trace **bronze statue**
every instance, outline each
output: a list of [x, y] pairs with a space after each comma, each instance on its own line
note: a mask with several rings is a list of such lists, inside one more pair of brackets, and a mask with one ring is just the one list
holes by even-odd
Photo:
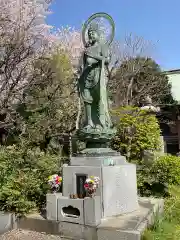
[[[83, 39], [85, 49], [82, 55], [82, 59], [81, 72], [80, 76], [78, 80], [78, 87], [80, 96], [82, 100], [85, 112], [85, 118], [84, 125], [80, 127], [79, 133], [83, 133], [84, 137], [93, 138], [93, 134], [98, 135], [100, 139], [102, 134], [105, 138], [106, 133], [111, 135], [113, 127], [109, 113], [107, 93], [107, 83], [106, 68], [109, 63], [110, 59], [109, 54], [109, 44], [111, 43], [114, 36], [114, 26], [111, 18], [109, 15], [101, 13], [99, 16], [105, 16], [110, 20], [113, 30], [111, 38], [109, 42], [102, 42], [101, 33], [98, 23], [92, 21], [98, 14], [91, 16], [88, 20], [83, 30]], [[85, 40], [85, 34], [87, 35]]]

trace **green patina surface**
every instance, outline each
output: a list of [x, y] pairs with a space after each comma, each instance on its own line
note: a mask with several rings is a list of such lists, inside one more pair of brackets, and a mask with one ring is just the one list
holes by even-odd
[[[82, 102], [81, 106], [85, 113], [84, 115], [85, 117], [84, 121], [77, 132], [79, 139], [86, 142], [88, 148], [102, 147], [106, 146], [107, 142], [113, 137], [116, 131], [114, 128], [110, 117], [108, 104], [107, 83], [106, 69], [108, 66], [110, 59], [109, 50], [109, 46], [112, 41], [114, 32], [114, 23], [112, 19], [109, 15], [102, 13], [96, 14], [90, 17], [85, 24], [82, 32], [83, 36], [83, 40], [85, 49], [82, 55], [82, 63], [81, 67], [80, 76], [78, 80], [78, 84], [79, 94], [81, 98]], [[101, 31], [97, 22], [92, 22], [97, 17], [104, 17], [108, 19], [112, 25], [113, 33], [109, 41], [102, 42], [101, 39], [105, 39], [101, 35]], [[85, 39], [85, 34], [87, 36]]]

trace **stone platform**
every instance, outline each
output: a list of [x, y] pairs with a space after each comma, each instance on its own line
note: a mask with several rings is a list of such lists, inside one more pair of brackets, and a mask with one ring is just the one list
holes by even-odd
[[153, 224], [155, 217], [163, 212], [164, 199], [144, 198], [139, 198], [139, 209], [131, 213], [121, 215], [114, 217], [110, 217], [103, 220], [101, 222], [97, 227], [88, 226], [74, 223], [57, 221], [53, 221], [47, 220], [43, 218], [39, 215], [30, 215], [25, 218], [20, 219], [17, 224], [17, 227], [21, 229], [25, 229], [40, 232], [44, 232], [50, 234], [58, 235], [64, 238], [76, 240], [136, 240], [140, 240], [141, 236], [143, 232], [148, 226]]

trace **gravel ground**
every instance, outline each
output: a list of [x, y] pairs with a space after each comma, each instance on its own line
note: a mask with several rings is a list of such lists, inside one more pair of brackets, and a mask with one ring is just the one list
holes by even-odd
[[32, 231], [23, 230], [19, 229], [17, 231], [17, 229], [6, 233], [0, 236], [0, 240], [65, 240], [64, 238], [60, 238], [60, 236], [52, 235], [48, 235], [44, 233], [40, 233]]

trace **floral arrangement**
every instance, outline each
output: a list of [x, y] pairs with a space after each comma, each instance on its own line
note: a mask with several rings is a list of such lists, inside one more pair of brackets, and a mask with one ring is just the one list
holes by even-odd
[[96, 190], [99, 186], [100, 178], [95, 176], [90, 176], [92, 177], [87, 178], [85, 182], [84, 187], [88, 195], [89, 196], [91, 197], [95, 195], [96, 191]]
[[54, 193], [58, 192], [59, 189], [62, 183], [62, 177], [57, 175], [58, 174], [54, 174], [54, 175], [49, 176], [48, 181], [49, 186], [50, 184], [51, 189], [53, 192]]

